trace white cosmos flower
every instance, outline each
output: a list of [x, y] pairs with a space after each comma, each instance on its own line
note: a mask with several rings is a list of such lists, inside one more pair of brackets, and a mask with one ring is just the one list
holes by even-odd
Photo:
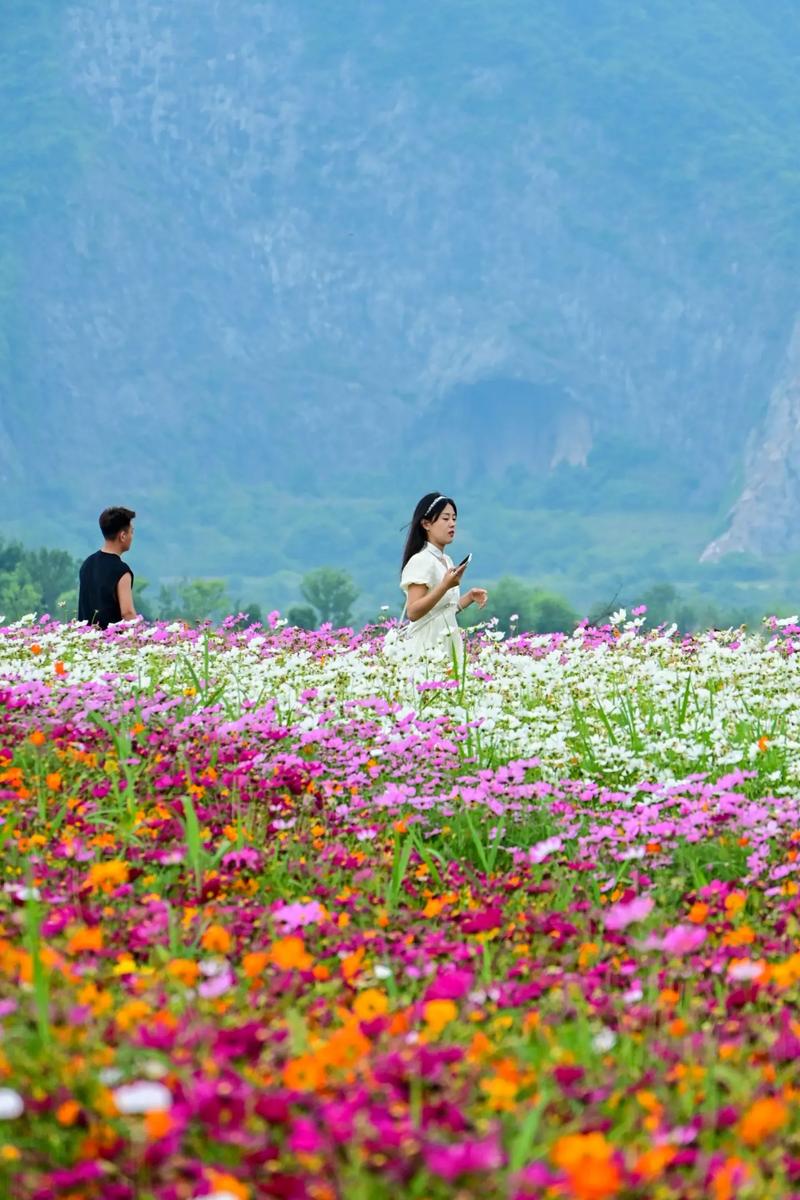
[[172, 1105], [172, 1096], [168, 1088], [163, 1084], [153, 1081], [139, 1081], [119, 1087], [112, 1093], [116, 1106], [120, 1113], [127, 1115], [145, 1114], [149, 1112], [168, 1111]]
[[599, 1052], [604, 1053], [610, 1051], [616, 1043], [617, 1037], [613, 1031], [607, 1028], [602, 1029], [593, 1039], [593, 1047]]
[[24, 1102], [22, 1096], [17, 1092], [10, 1088], [0, 1088], [0, 1120], [10, 1120], [15, 1119], [22, 1115], [24, 1108]]

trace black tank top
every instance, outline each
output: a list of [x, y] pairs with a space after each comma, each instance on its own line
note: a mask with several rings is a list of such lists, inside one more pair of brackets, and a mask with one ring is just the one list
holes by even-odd
[[119, 622], [122, 618], [117, 591], [118, 582], [126, 574], [130, 575], [132, 585], [134, 577], [132, 570], [118, 555], [99, 550], [87, 558], [81, 566], [79, 576], [80, 585], [79, 590], [78, 619], [87, 621], [105, 629], [109, 624]]

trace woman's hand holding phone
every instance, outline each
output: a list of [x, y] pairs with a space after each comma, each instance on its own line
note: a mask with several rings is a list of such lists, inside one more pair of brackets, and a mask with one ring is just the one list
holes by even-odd
[[440, 585], [443, 595], [452, 588], [460, 585], [464, 573], [472, 556], [470, 554], [460, 563], [456, 566], [447, 569]]

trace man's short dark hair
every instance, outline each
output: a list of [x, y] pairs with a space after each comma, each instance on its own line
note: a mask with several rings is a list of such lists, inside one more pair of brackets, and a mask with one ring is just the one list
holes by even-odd
[[107, 508], [100, 514], [99, 521], [101, 531], [106, 540], [112, 540], [123, 530], [127, 528], [136, 516], [134, 511], [125, 507], [115, 506]]

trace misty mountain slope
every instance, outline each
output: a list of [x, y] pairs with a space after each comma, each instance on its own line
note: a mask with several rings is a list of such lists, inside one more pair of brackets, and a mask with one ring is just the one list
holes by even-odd
[[[782, 374], [796, 311], [800, 18], [790, 5], [700, 1], [691, 7], [605, 0], [405, 3], [281, 4], [250, 0], [164, 5], [151, 0], [70, 0], [54, 24], [47, 5], [14, 3], [5, 27], [26, 47], [6, 97], [32, 111], [45, 166], [13, 176], [14, 241], [0, 241], [4, 360], [0, 466], [10, 491], [5, 507], [60, 505], [74, 523], [122, 482], [155, 512], [187, 523], [210, 494], [220, 500], [206, 518], [221, 539], [238, 489], [272, 487], [278, 516], [286, 495], [306, 488], [320, 498], [415, 492], [451, 452], [451, 477], [464, 489], [521, 470], [542, 479], [565, 466], [602, 481], [612, 460], [631, 472], [644, 506], [693, 507], [720, 518], [769, 432], [768, 400]], [[764, 550], [778, 524], [791, 547], [797, 498], [792, 485], [757, 518], [746, 548]], [[6, 155], [25, 160], [27, 129], [4, 113]], [[263, 568], [279, 569], [281, 554], [264, 551]]]

